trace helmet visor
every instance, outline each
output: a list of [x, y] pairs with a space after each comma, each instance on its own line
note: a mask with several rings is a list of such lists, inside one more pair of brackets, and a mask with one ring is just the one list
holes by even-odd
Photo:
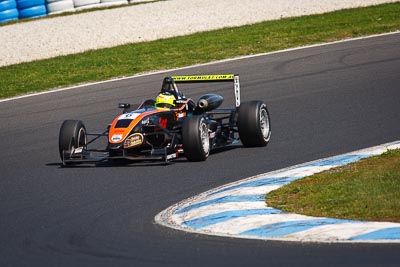
[[157, 103], [155, 104], [156, 108], [165, 108], [169, 109], [173, 108], [173, 105], [172, 104], [164, 103]]

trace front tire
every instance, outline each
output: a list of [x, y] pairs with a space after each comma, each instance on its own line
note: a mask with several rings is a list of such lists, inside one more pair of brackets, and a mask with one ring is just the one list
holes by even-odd
[[210, 151], [210, 144], [209, 139], [208, 126], [204, 117], [200, 116], [193, 116], [191, 117], [186, 117], [183, 122], [182, 127], [182, 142], [184, 153], [189, 161], [204, 161], [208, 158]]
[[250, 102], [246, 102], [241, 104], [239, 108], [238, 115], [237, 124], [240, 138], [243, 145], [249, 147], [257, 147], [266, 146], [269, 142], [271, 135], [271, 129], [270, 116], [266, 104], [261, 101], [252, 101]]
[[87, 148], [87, 144], [86, 129], [82, 121], [78, 120], [67, 120], [63, 122], [63, 123], [60, 129], [59, 138], [59, 151], [61, 160], [64, 161], [64, 152], [68, 152], [72, 153], [75, 148], [82, 147], [85, 149]]

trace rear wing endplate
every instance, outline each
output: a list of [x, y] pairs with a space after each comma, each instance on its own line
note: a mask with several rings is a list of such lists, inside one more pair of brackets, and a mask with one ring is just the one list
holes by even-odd
[[192, 83], [213, 82], [233, 82], [234, 91], [235, 97], [236, 107], [240, 107], [240, 88], [239, 75], [237, 74], [218, 74], [216, 75], [200, 75], [178, 76], [174, 76], [170, 77], [174, 80], [175, 83]]

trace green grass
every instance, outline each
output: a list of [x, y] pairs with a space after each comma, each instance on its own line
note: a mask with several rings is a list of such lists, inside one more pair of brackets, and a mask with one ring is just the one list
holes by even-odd
[[268, 205], [288, 212], [292, 212], [306, 215], [359, 220], [381, 221], [400, 222], [400, 149], [392, 150], [380, 156], [369, 158], [346, 166], [333, 169], [293, 182], [272, 192], [267, 195], [267, 201]]
[[125, 45], [112, 48], [96, 50], [74, 55], [65, 56], [8, 66], [0, 68], [0, 98], [10, 97], [23, 94], [94, 81], [99, 81], [117, 77], [129, 76], [139, 73], [157, 70], [168, 69], [240, 56], [272, 51], [347, 38], [400, 30], [400, 3], [394, 3], [370, 7], [340, 11], [324, 14], [265, 22], [252, 25], [200, 33], [191, 35], [148, 42]]

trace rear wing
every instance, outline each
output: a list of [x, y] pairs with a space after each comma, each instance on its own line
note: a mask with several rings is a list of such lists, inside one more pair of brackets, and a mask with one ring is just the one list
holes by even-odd
[[240, 107], [240, 88], [239, 75], [237, 74], [219, 74], [215, 75], [200, 75], [178, 76], [173, 76], [171, 77], [175, 83], [197, 83], [218, 82], [233, 82], [233, 88], [234, 90], [236, 107]]

